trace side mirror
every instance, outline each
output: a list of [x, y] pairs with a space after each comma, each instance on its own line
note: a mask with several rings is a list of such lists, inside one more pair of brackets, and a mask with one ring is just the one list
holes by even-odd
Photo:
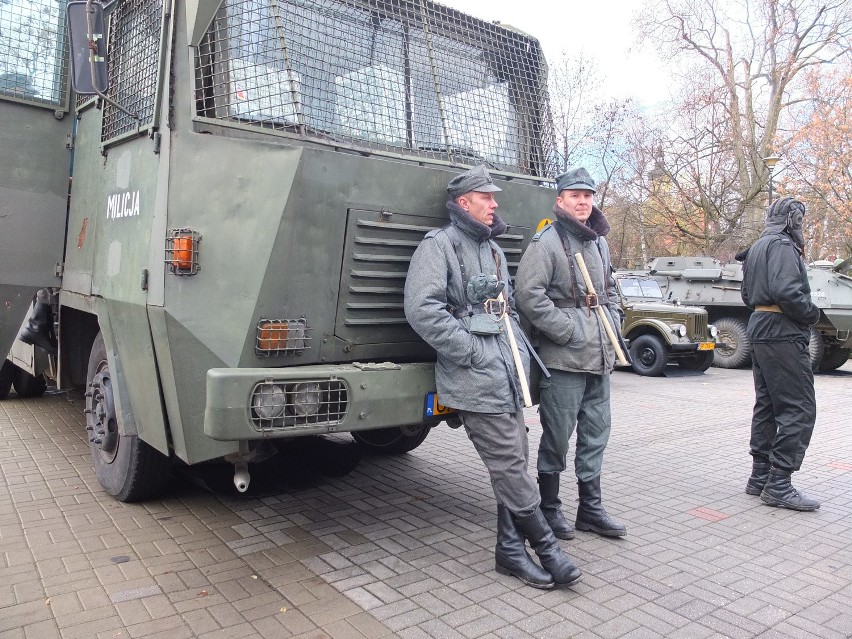
[[[80, 0], [73, 0], [67, 4], [67, 22], [70, 44], [72, 88], [79, 95], [91, 95], [104, 93], [108, 86], [108, 68], [104, 10], [100, 2]], [[94, 46], [90, 49], [90, 41]]]

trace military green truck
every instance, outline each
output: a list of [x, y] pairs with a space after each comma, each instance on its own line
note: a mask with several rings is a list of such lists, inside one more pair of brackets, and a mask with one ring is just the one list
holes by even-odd
[[[489, 23], [425, 0], [116, 0], [112, 1], [3, 0], [0, 14], [0, 235], [0, 352], [5, 354], [0, 391], [37, 396], [50, 378], [60, 388], [85, 388], [87, 427], [96, 476], [108, 493], [126, 502], [152, 497], [166, 485], [171, 464], [224, 460], [233, 465], [236, 489], [247, 490], [250, 465], [271, 456], [285, 439], [349, 431], [364, 447], [396, 454], [414, 449], [447, 412], [435, 395], [434, 352], [410, 329], [403, 314], [403, 286], [411, 254], [428, 230], [447, 224], [446, 183], [459, 170], [485, 163], [501, 188], [500, 213], [512, 226], [500, 240], [513, 270], [538, 221], [533, 215], [552, 207], [552, 132], [546, 95], [546, 64], [537, 40], [510, 27]], [[39, 291], [49, 296], [58, 355], [16, 340]]]
[[705, 372], [712, 364], [715, 345], [716, 327], [708, 324], [708, 314], [704, 309], [693, 306], [684, 306], [663, 301], [663, 294], [657, 281], [646, 273], [631, 271], [619, 271], [614, 274], [624, 316], [621, 333], [628, 342], [632, 369], [642, 376], [658, 376], [664, 373], [669, 362], [674, 362], [681, 368], [691, 371]]
[[[709, 257], [692, 256], [688, 257], [657, 257], [650, 262], [649, 271], [659, 283], [667, 299], [704, 307], [720, 332], [713, 365], [724, 368], [737, 368], [747, 366], [751, 363], [751, 349], [746, 329], [751, 310], [744, 305], [740, 293], [742, 278], [742, 266], [739, 262], [723, 264]], [[811, 330], [810, 345], [811, 364], [815, 372], [830, 372], [843, 365], [852, 354], [852, 259], [848, 259], [837, 265], [825, 264], [808, 266], [808, 276], [813, 301], [820, 309], [820, 320]]]

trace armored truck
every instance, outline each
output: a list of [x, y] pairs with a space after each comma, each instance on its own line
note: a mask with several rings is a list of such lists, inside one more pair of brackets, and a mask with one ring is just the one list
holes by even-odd
[[[512, 28], [479, 20], [426, 0], [128, 0], [68, 2], [64, 0], [8, 0], [0, 6], [0, 349], [6, 360], [0, 373], [0, 394], [38, 395], [49, 378], [60, 388], [85, 388], [86, 422], [95, 473], [106, 492], [125, 502], [146, 499], [164, 488], [172, 462], [228, 461], [238, 490], [247, 489], [252, 464], [272, 456], [280, 443], [291, 438], [343, 432], [376, 451], [399, 454], [416, 448], [447, 412], [434, 392], [434, 352], [411, 330], [403, 315], [402, 293], [410, 257], [424, 234], [447, 223], [446, 183], [457, 172], [484, 163], [500, 187], [500, 213], [512, 226], [500, 240], [513, 270], [538, 221], [532, 216], [552, 206], [552, 133], [546, 96], [546, 64], [537, 40]], [[56, 353], [15, 339], [47, 318]]]
[[[740, 262], [723, 264], [709, 257], [657, 257], [649, 265], [650, 273], [659, 282], [666, 299], [703, 307], [708, 311], [710, 320], [718, 329], [718, 342], [713, 365], [725, 368], [735, 368], [749, 365], [751, 360], [750, 349], [746, 328], [751, 310], [744, 305], [740, 293], [742, 278], [742, 266]], [[852, 352], [852, 258], [836, 265], [808, 266], [808, 275], [813, 302], [821, 309], [820, 320], [811, 330], [810, 347], [811, 364], [815, 372], [829, 372], [845, 364]]]
[[657, 281], [646, 273], [621, 270], [614, 275], [624, 317], [622, 333], [628, 342], [632, 369], [642, 376], [658, 376], [664, 374], [667, 364], [671, 361], [686, 370], [704, 372], [712, 365], [715, 347], [716, 327], [709, 324], [707, 311], [699, 307], [681, 305], [664, 301], [662, 291]]

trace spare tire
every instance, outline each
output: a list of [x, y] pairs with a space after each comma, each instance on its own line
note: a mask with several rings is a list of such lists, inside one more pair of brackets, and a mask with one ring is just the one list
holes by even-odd
[[729, 317], [719, 318], [714, 323], [718, 331], [714, 355], [713, 366], [732, 369], [748, 366], [751, 361], [751, 345], [747, 334], [746, 323], [741, 319]]

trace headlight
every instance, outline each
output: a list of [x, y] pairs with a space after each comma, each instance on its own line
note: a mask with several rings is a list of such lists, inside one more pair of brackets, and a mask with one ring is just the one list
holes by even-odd
[[709, 333], [712, 338], [717, 338], [718, 334], [718, 330], [715, 325], [709, 325]]
[[320, 385], [315, 382], [310, 382], [291, 385], [290, 390], [291, 395], [290, 402], [293, 410], [296, 415], [301, 417], [312, 416], [316, 415], [319, 411], [321, 406], [321, 392]]
[[286, 392], [282, 385], [275, 384], [262, 384], [257, 387], [252, 397], [252, 408], [257, 416], [264, 420], [269, 420], [281, 417], [284, 413], [286, 402]]
[[672, 331], [676, 334], [682, 338], [687, 336], [687, 329], [685, 325], [682, 324], [672, 325]]

